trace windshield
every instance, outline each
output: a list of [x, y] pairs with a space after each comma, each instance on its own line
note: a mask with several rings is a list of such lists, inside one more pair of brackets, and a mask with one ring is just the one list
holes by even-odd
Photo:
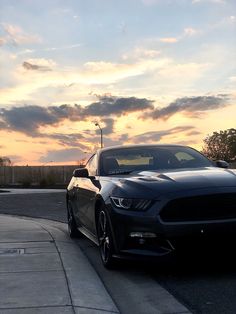
[[113, 149], [109, 150], [102, 153], [100, 161], [101, 175], [106, 175], [127, 174], [133, 171], [147, 171], [165, 169], [170, 169], [193, 168], [212, 166], [211, 162], [201, 154], [195, 150], [188, 147], [184, 147], [166, 146], [158, 147], [153, 146], [149, 147], [127, 148]]

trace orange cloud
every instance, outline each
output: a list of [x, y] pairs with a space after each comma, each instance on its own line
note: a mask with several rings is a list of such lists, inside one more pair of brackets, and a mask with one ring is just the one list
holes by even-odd
[[175, 43], [179, 41], [178, 38], [174, 37], [167, 37], [163, 38], [160, 38], [160, 41], [166, 43]]

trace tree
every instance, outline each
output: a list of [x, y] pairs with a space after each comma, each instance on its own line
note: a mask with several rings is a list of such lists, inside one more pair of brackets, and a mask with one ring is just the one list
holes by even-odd
[[86, 164], [86, 158], [83, 158], [79, 160], [78, 159], [77, 163], [80, 168], [84, 168]]
[[11, 162], [10, 158], [6, 157], [0, 157], [0, 166], [11, 166]]
[[217, 132], [213, 132], [213, 134], [208, 136], [203, 140], [204, 142], [203, 154], [204, 154], [209, 158], [215, 160], [224, 160], [228, 162], [231, 162], [236, 160], [236, 129], [232, 128], [230, 129], [229, 129]]

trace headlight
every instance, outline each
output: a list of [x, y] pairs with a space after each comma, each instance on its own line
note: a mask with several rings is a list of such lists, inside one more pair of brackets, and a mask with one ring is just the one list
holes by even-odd
[[133, 210], [138, 210], [143, 211], [148, 209], [151, 205], [153, 201], [152, 200], [140, 199], [134, 199], [115, 197], [110, 197], [112, 204], [116, 207], [120, 209]]

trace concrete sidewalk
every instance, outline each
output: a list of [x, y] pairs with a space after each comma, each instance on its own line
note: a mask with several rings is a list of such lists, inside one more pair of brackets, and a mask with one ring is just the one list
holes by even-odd
[[21, 218], [17, 218], [10, 216], [0, 215], [0, 314], [73, 314], [71, 313], [83, 314], [118, 313], [118, 310], [106, 290], [103, 284], [85, 256], [83, 254], [78, 246], [67, 236], [65, 224], [43, 220]]

